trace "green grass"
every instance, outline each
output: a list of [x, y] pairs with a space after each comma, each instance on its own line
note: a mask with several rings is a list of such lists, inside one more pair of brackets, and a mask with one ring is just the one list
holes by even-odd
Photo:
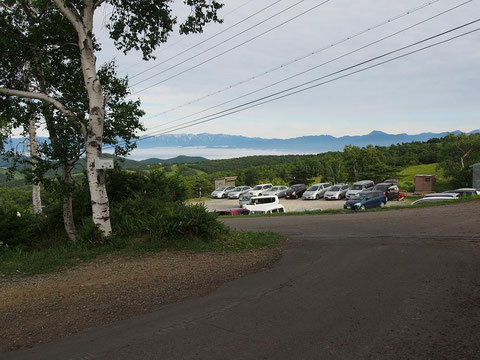
[[92, 260], [101, 255], [130, 256], [138, 256], [163, 250], [190, 252], [236, 252], [268, 249], [278, 247], [286, 239], [281, 235], [269, 232], [241, 232], [233, 230], [212, 241], [206, 241], [199, 239], [186, 239], [178, 241], [154, 241], [146, 239], [115, 239], [104, 245], [94, 245], [82, 243], [59, 245], [44, 249], [33, 251], [11, 250], [0, 250], [0, 274], [4, 276], [21, 275], [32, 275], [52, 272], [60, 270]]
[[397, 176], [399, 181], [399, 186], [401, 190], [407, 190], [411, 192], [414, 191], [414, 179], [415, 175], [420, 174], [427, 174], [436, 176], [436, 182], [435, 191], [440, 192], [448, 190], [450, 188], [449, 183], [451, 179], [445, 177], [442, 169], [438, 168], [438, 163], [434, 163], [432, 164], [415, 165], [406, 168], [398, 173], [397, 172]]
[[193, 198], [186, 200], [187, 203], [200, 202], [211, 200], [212, 200], [212, 197], [208, 196], [204, 196], [200, 198], [197, 198], [199, 197]]

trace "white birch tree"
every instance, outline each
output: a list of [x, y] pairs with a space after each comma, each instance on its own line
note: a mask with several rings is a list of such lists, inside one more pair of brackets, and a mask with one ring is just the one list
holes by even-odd
[[[95, 42], [94, 15], [100, 6], [108, 4], [113, 9], [106, 26], [118, 49], [127, 52], [133, 50], [141, 51], [145, 60], [153, 57], [152, 53], [160, 44], [165, 42], [178, 20], [172, 13], [172, 0], [53, 0], [21, 1], [5, 0], [0, 7], [0, 12], [7, 19], [15, 10], [15, 6], [19, 5], [28, 11], [35, 12], [39, 6], [49, 13], [44, 19], [47, 23], [60, 14], [69, 24], [76, 34], [76, 45], [80, 59], [79, 71], [81, 72], [88, 101], [88, 116], [85, 122], [79, 121], [77, 125], [82, 128], [84, 139], [87, 164], [87, 172], [91, 201], [93, 222], [106, 235], [111, 234], [111, 228], [108, 197], [105, 185], [104, 170], [95, 169], [95, 158], [102, 156], [102, 147], [104, 140], [105, 114], [106, 99], [103, 90], [104, 85], [99, 77], [95, 54], [101, 48]], [[218, 21], [217, 11], [222, 5], [214, 0], [184, 0], [185, 5], [191, 8], [190, 14], [179, 27], [181, 33], [201, 32], [205, 24], [211, 21]], [[0, 83], [0, 95], [36, 99], [52, 105], [61, 113], [70, 119], [75, 119], [75, 114], [54, 95], [36, 91], [31, 91], [9, 88]], [[53, 22], [50, 31], [63, 32], [63, 21], [59, 21], [58, 29]], [[60, 49], [71, 44], [57, 44]], [[49, 6], [52, 1], [55, 7]]]

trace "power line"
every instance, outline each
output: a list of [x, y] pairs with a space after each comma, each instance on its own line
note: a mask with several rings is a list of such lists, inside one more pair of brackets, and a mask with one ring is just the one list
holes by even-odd
[[[131, 80], [171, 60], [176, 58], [181, 55], [193, 49], [214, 38], [239, 25], [273, 6], [284, 0], [276, 0], [276, 1], [263, 8], [243, 19], [235, 23], [219, 32], [188, 48], [182, 51], [171, 57], [166, 59], [161, 62], [130, 77]], [[222, 42], [204, 51], [206, 52], [218, 46], [219, 46], [225, 42], [230, 40], [255, 27], [269, 20], [270, 18], [255, 25], [241, 33], [229, 38]], [[140, 81], [133, 85], [134, 86], [144, 82], [149, 79], [147, 79]], [[202, 52], [186, 60], [192, 59], [204, 53]], [[293, 6], [298, 4], [298, 3]]]
[[[225, 87], [221, 89], [187, 102], [148, 117], [147, 119], [168, 113], [178, 109], [192, 104], [212, 96], [218, 94], [259, 78], [280, 69], [319, 53], [362, 35], [370, 31], [391, 23], [395, 21], [431, 5], [442, 0], [433, 0], [398, 15], [381, 22], [378, 24], [367, 28], [357, 33], [348, 36], [335, 42], [323, 47], [291, 60], [287, 62], [258, 74], [251, 77]], [[466, 3], [473, 1], [474, 0], [470, 0]]]
[[[216, 105], [200, 111], [187, 115], [151, 128], [149, 129], [153, 129], [177, 122], [185, 119], [205, 112], [219, 107], [232, 102], [274, 86], [314, 70], [358, 52], [364, 49], [372, 46], [392, 37], [416, 27], [452, 11], [473, 1], [474, 0], [468, 0], [468, 1], [446, 10], [419, 22], [395, 32], [389, 35], [353, 50], [327, 61], [283, 79], [258, 89]], [[325, 49], [331, 47], [326, 47]]]
[[[161, 48], [159, 52], [160, 53], [188, 39], [188, 37], [184, 36], [172, 43], [167, 44], [166, 46]], [[249, 0], [243, 4], [238, 6], [222, 16], [224, 19], [241, 8], [249, 4], [255, 0]], [[132, 65], [129, 66], [125, 69], [120, 70], [121, 73], [127, 73], [132, 69], [142, 63], [143, 61], [141, 60]], [[109, 16], [111, 13], [110, 11]], [[154, 55], [158, 55], [158, 52], [157, 54]], [[135, 76], [139, 75], [137, 74], [138, 75], [133, 75]]]
[[171, 129], [166, 129], [159, 132], [152, 133], [137, 140], [142, 141], [160, 135], [165, 134], [193, 126], [227, 116], [258, 106], [290, 96], [333, 82], [391, 62], [454, 40], [473, 33], [479, 31], [480, 27], [472, 30], [409, 52], [351, 72], [317, 84], [312, 84], [329, 77], [345, 72], [404, 50], [432, 40], [471, 25], [480, 21], [480, 18], [475, 20], [408, 45], [369, 59], [329, 74], [277, 92], [213, 114], [187, 122]]
[[[137, 94], [158, 85], [183, 74], [217, 58], [238, 48], [278, 28], [298, 18], [331, 1], [332, 0], [324, 0], [324, 1], [291, 18], [261, 33], [235, 46], [224, 51], [219, 54], [214, 56], [180, 72], [176, 74], [166, 78], [154, 84], [140, 90], [132, 93], [131, 95]], [[170, 67], [161, 72], [156, 74], [152, 76], [148, 79], [143, 80], [142, 82], [150, 79], [162, 73], [171, 69], [173, 67]], [[173, 68], [189, 60], [188, 59], [174, 66]], [[137, 83], [131, 86], [139, 85]], [[295, 6], [295, 4], [291, 6]]]

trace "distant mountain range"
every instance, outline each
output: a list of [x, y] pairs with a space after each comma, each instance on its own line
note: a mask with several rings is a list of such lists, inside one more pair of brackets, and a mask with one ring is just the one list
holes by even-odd
[[[417, 141], [427, 141], [433, 138], [442, 138], [449, 134], [449, 132], [437, 133], [422, 133], [414, 135], [410, 135], [405, 133], [399, 134], [390, 134], [379, 131], [373, 131], [367, 135], [335, 137], [328, 135], [305, 136], [287, 139], [268, 139], [256, 137], [249, 137], [219, 134], [170, 134], [147, 138], [138, 142], [138, 149], [149, 149], [161, 147], [198, 147], [240, 149], [276, 150], [291, 151], [296, 153], [300, 152], [317, 153], [342, 150], [347, 145], [365, 146], [370, 145], [387, 146], [399, 143], [405, 143]], [[457, 130], [450, 133], [458, 134], [463, 133]], [[480, 129], [469, 133], [480, 133]]]
[[[341, 151], [347, 145], [365, 146], [369, 145], [388, 146], [393, 144], [420, 141], [427, 141], [433, 138], [442, 138], [450, 133], [461, 134], [459, 130], [450, 132], [435, 133], [429, 132], [411, 135], [405, 133], [399, 134], [390, 134], [380, 131], [373, 131], [366, 135], [336, 137], [329, 135], [316, 135], [299, 137], [287, 139], [271, 139], [220, 134], [170, 134], [153, 137], [147, 137], [138, 142], [138, 149], [140, 150], [160, 148], [195, 148], [226, 149], [246, 149], [280, 151], [293, 154], [304, 153], [320, 153], [330, 151]], [[172, 159], [160, 159], [154, 158], [142, 160], [143, 165], [160, 163], [182, 163], [204, 161], [205, 157], [180, 156]], [[24, 144], [25, 138], [12, 138], [6, 148], [15, 148], [19, 151], [25, 151], [26, 147]], [[466, 134], [480, 133], [479, 129]], [[40, 143], [47, 138], [39, 138]], [[181, 154], [181, 149], [177, 151]]]

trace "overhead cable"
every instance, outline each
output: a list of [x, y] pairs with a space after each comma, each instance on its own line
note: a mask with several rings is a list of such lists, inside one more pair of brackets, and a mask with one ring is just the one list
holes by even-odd
[[[324, 1], [283, 22], [249, 39], [218, 54], [203, 61], [180, 72], [166, 78], [160, 81], [140, 90], [133, 92], [131, 95], [137, 94], [144, 91], [156, 86], [181, 75], [196, 68], [209, 62], [234, 50], [262, 36], [267, 34], [292, 21], [302, 16], [327, 3], [332, 0], [324, 0]], [[160, 74], [189, 60], [189, 59], [177, 64], [172, 67], [168, 68], [161, 72], [154, 75], [149, 78], [142, 81], [147, 81]], [[140, 82], [133, 85], [132, 86], [138, 85]]]

